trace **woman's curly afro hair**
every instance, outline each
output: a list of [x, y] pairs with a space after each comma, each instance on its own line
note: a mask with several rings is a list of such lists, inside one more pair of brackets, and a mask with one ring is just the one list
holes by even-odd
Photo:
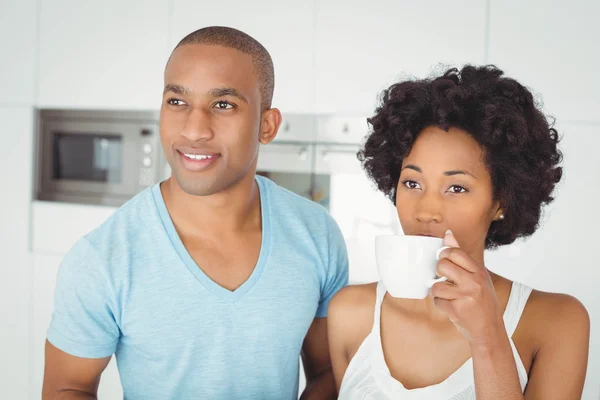
[[428, 126], [437, 126], [446, 131], [451, 127], [460, 129], [471, 135], [480, 145], [484, 154], [484, 160], [491, 177], [495, 200], [499, 200], [505, 215], [504, 220], [492, 223], [486, 239], [486, 248], [492, 248], [514, 242], [517, 238], [531, 235], [538, 227], [542, 206], [553, 201], [552, 193], [562, 174], [562, 168], [558, 165], [562, 160], [562, 155], [557, 146], [559, 140], [557, 132], [538, 108], [530, 91], [516, 81], [503, 76], [503, 72], [493, 66], [477, 67], [468, 65], [460, 70], [452, 68], [439, 77], [422, 80], [412, 80], [396, 83], [382, 93], [380, 105], [368, 123], [373, 127], [358, 155], [366, 172], [382, 192], [394, 202], [403, 159], [410, 151], [418, 135]]

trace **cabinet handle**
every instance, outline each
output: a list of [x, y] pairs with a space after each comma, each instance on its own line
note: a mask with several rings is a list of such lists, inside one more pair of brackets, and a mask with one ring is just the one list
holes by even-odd
[[290, 126], [289, 122], [285, 122], [284, 127], [284, 132], [289, 132], [290, 128]]
[[342, 131], [344, 134], [348, 134], [349, 132], [349, 128], [348, 124], [344, 124]]
[[331, 155], [332, 154], [351, 154], [355, 155], [358, 151], [358, 149], [353, 150], [347, 149], [329, 149], [327, 150], [323, 150], [321, 154], [324, 161], [328, 161]]
[[300, 160], [305, 161], [307, 158], [308, 152], [306, 147], [302, 147], [298, 153], [298, 156]]

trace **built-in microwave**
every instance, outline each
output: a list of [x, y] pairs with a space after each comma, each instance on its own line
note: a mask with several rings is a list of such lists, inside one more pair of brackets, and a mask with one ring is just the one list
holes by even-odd
[[160, 142], [158, 123], [158, 113], [139, 111], [40, 110], [39, 115], [38, 147], [39, 153], [37, 170], [38, 185], [37, 198], [43, 200], [112, 205], [120, 205], [145, 188], [165, 178], [167, 168]]

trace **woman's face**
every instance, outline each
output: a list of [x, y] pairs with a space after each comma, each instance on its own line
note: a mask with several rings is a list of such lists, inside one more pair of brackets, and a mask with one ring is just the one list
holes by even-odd
[[475, 258], [481, 260], [485, 246], [485, 239], [491, 223], [499, 218], [502, 211], [498, 202], [493, 200], [493, 191], [490, 175], [484, 163], [484, 154], [477, 142], [467, 133], [459, 129], [452, 128], [447, 132], [437, 127], [426, 127], [417, 138], [409, 154], [404, 158], [396, 195], [396, 207], [404, 233], [408, 235], [426, 235], [442, 238], [448, 228], [452, 230], [462, 249]]

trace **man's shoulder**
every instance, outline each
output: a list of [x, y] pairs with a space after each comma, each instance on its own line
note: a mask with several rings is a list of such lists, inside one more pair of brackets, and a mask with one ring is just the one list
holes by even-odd
[[326, 208], [322, 205], [278, 185], [269, 179], [261, 176], [256, 176], [262, 189], [266, 190], [271, 213], [276, 213], [279, 218], [284, 219], [300, 219], [308, 222], [313, 221], [319, 224], [334, 225], [336, 224]]

